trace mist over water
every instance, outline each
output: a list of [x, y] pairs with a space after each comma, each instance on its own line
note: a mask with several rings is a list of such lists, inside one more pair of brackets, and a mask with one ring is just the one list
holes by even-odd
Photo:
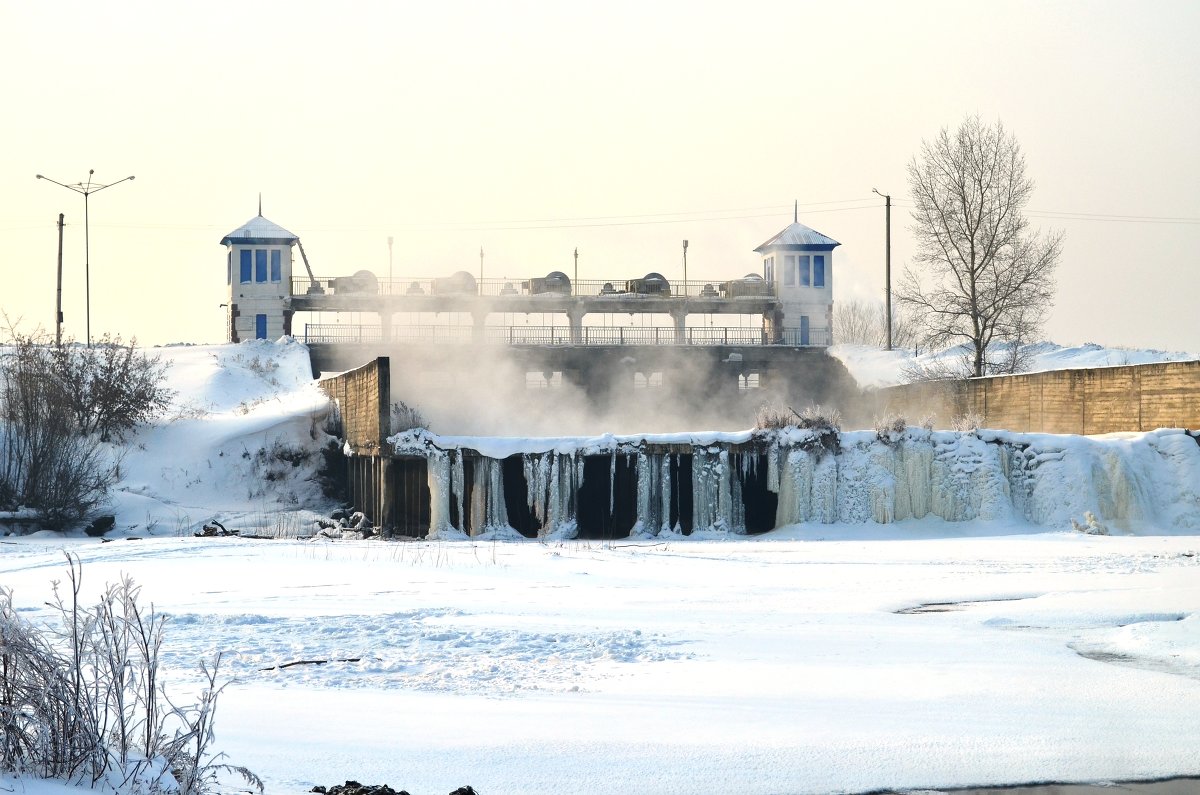
[[739, 377], [731, 363], [696, 362], [683, 356], [655, 365], [651, 373], [637, 363], [639, 349], [633, 345], [614, 361], [597, 353], [585, 373], [533, 371], [511, 348], [443, 346], [433, 364], [414, 364], [399, 350], [391, 352], [391, 398], [418, 409], [434, 432], [445, 435], [494, 436], [592, 436], [610, 433], [619, 435], [742, 430], [753, 427], [762, 405], [801, 409], [816, 402], [845, 411], [856, 402], [858, 391], [839, 361], [823, 356], [810, 373], [763, 373], [748, 380]]

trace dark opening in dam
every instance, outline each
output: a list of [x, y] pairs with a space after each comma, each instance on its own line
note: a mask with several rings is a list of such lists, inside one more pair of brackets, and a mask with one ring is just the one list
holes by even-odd
[[[665, 528], [688, 535], [694, 530], [694, 456], [691, 452], [659, 455], [653, 493], [648, 496], [639, 491], [639, 458], [637, 454], [610, 453], [578, 456], [580, 480], [567, 490], [567, 509], [575, 524], [577, 538], [608, 539], [627, 537], [638, 529], [639, 521], [655, 520], [658, 526], [641, 528], [654, 534]], [[498, 513], [514, 531], [527, 538], [538, 538], [546, 528], [546, 510], [538, 511], [536, 501], [549, 499], [548, 491], [556, 484], [546, 483], [540, 494], [530, 488], [528, 457], [515, 453], [498, 461], [500, 494], [485, 494], [492, 486], [486, 475], [487, 459], [473, 455], [463, 455], [459, 463], [462, 475], [451, 487], [447, 506], [449, 524], [472, 536], [485, 531], [488, 512], [478, 507], [490, 500], [499, 500]], [[391, 459], [387, 479], [395, 499], [384, 501], [384, 523], [395, 535], [423, 538], [429, 531], [433, 514], [428, 460], [412, 457]], [[768, 487], [768, 466], [765, 454], [747, 453], [730, 456], [738, 485], [733, 491], [738, 504], [733, 513], [742, 518], [745, 533], [764, 533], [774, 526], [779, 496]], [[648, 515], [639, 517], [639, 503]]]

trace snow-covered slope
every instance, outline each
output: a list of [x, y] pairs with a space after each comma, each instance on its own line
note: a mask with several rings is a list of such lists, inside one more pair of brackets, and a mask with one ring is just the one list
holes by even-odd
[[230, 528], [281, 524], [292, 525], [306, 519], [303, 509], [327, 507], [315, 478], [321, 461], [320, 450], [330, 440], [322, 429], [330, 404], [312, 379], [307, 350], [298, 342], [282, 340], [278, 342], [254, 341], [236, 345], [176, 346], [146, 351], [168, 362], [167, 385], [175, 393], [169, 409], [114, 450], [121, 476], [111, 498], [117, 533], [189, 533], [214, 517]]

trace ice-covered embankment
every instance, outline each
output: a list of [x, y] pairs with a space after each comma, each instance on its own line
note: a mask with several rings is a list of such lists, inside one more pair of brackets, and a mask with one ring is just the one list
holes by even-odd
[[[1076, 525], [1094, 532], [1189, 533], [1200, 529], [1200, 440], [1195, 432], [1173, 430], [1091, 437], [993, 431], [955, 432], [910, 428], [898, 433], [859, 431], [822, 436], [809, 430], [786, 428], [729, 434], [537, 439], [442, 437], [416, 430], [392, 438], [397, 454], [426, 457], [431, 501], [431, 536], [440, 538], [489, 533], [517, 533], [509, 523], [512, 493], [522, 493], [540, 537], [571, 537], [578, 533], [585, 477], [600, 477], [610, 513], [616, 501], [627, 498], [634, 507], [627, 534], [652, 536], [664, 532], [748, 532], [748, 517], [774, 501], [773, 521], [759, 521], [757, 530], [802, 524], [881, 523], [936, 517], [948, 522], [985, 521], [1021, 522], [1060, 531]], [[524, 483], [512, 483], [503, 461], [519, 455]], [[608, 466], [584, 466], [589, 459], [606, 459]], [[631, 477], [618, 478], [618, 468], [632, 469]]]

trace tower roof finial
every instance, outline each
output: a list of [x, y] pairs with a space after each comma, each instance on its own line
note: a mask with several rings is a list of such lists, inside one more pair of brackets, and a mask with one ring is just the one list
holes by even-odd
[[258, 216], [261, 217], [262, 215], [262, 195], [259, 191], [258, 202]]
[[[798, 200], [795, 200], [794, 211], [794, 223], [798, 223]], [[261, 213], [261, 197], [260, 199], [260, 215]]]

